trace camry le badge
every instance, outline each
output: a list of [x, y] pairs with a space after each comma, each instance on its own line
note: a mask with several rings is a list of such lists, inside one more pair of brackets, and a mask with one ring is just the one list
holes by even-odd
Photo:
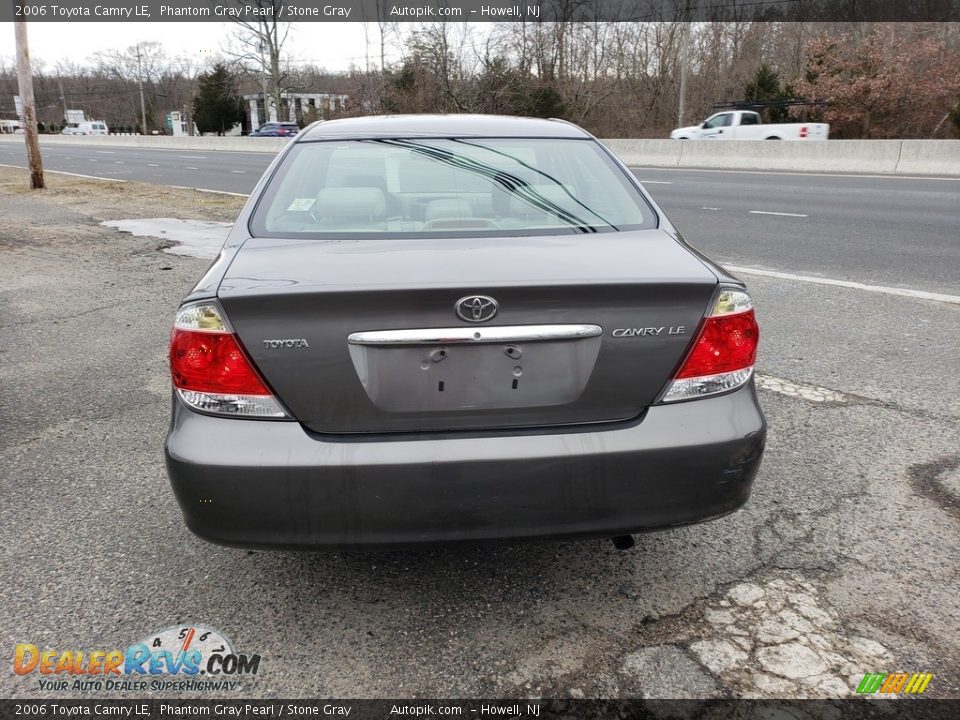
[[672, 326], [668, 327], [654, 327], [632, 328], [620, 328], [616, 329], [612, 332], [612, 336], [616, 338], [625, 337], [636, 337], [657, 336], [665, 334], [670, 335], [682, 335], [686, 333], [686, 326]]
[[498, 302], [489, 296], [477, 295], [473, 295], [460, 298], [455, 305], [455, 310], [458, 316], [464, 321], [476, 323], [488, 321], [494, 317], [498, 311]]

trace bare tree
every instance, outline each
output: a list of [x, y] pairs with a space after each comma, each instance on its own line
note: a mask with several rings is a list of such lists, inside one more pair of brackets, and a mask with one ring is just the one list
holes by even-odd
[[95, 53], [92, 58], [98, 71], [107, 76], [115, 78], [122, 83], [135, 116], [140, 116], [143, 134], [149, 134], [151, 128], [155, 127], [155, 96], [149, 106], [149, 113], [144, 99], [143, 84], [151, 84], [155, 87], [168, 65], [167, 57], [162, 45], [157, 42], [143, 42], [123, 50], [112, 49]]
[[[284, 23], [251, 23], [238, 28], [248, 43], [235, 49], [233, 58], [244, 57], [249, 72], [239, 77], [240, 93], [262, 88], [279, 110], [283, 89], [321, 90], [349, 96], [347, 105], [328, 112], [351, 115], [391, 112], [490, 112], [564, 117], [576, 121], [600, 137], [663, 137], [676, 123], [682, 22], [658, 20], [657, 0], [621, 0], [652, 5], [654, 19], [612, 23], [583, 22], [581, 12], [594, 12], [600, 0], [559, 0], [558, 22], [502, 22], [479, 28], [458, 23], [404, 24], [400, 30], [369, 9], [369, 71], [362, 64], [348, 72], [333, 73], [290, 59]], [[956, 103], [956, 63], [960, 55], [960, 24], [808, 23], [754, 21], [744, 14], [732, 21], [691, 23], [686, 97], [688, 119], [704, 118], [718, 101], [741, 99], [760, 66], [766, 65], [779, 76], [783, 91], [829, 102], [829, 108], [810, 112], [829, 113], [837, 134], [885, 137], [927, 137], [953, 130], [943, 118]], [[112, 127], [130, 127], [140, 119], [135, 49], [101, 52], [89, 63], [61, 63], [47, 72], [38, 60], [33, 68], [37, 115], [48, 131], [63, 120], [64, 106], [96, 113]], [[189, 106], [197, 68], [165, 56], [158, 45], [140, 44], [144, 89], [148, 110], [165, 103], [164, 111]], [[0, 64], [0, 112], [11, 113], [17, 80], [10, 67]], [[824, 49], [813, 42], [822, 35], [829, 41], [825, 67], [818, 73], [816, 64]]]
[[387, 56], [388, 48], [399, 41], [400, 37], [400, 24], [397, 22], [389, 22], [384, 19], [384, 15], [386, 8], [385, 4], [377, 3], [377, 10], [378, 15], [377, 22], [380, 39], [380, 69], [383, 73], [387, 68]]
[[232, 47], [223, 48], [223, 52], [245, 69], [256, 68], [264, 80], [265, 114], [269, 117], [269, 109], [266, 96], [270, 95], [276, 114], [282, 114], [282, 94], [287, 89], [285, 85], [289, 72], [283, 57], [284, 48], [289, 36], [291, 24], [278, 19], [281, 15], [286, 0], [233, 0], [240, 7], [256, 7], [255, 20], [248, 20], [246, 15], [231, 20], [239, 27], [232, 37]]

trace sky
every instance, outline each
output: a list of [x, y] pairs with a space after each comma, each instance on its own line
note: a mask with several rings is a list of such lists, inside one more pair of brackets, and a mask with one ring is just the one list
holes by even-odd
[[[96, 51], [127, 48], [140, 42], [161, 41], [169, 57], [188, 55], [201, 62], [218, 53], [226, 43], [228, 33], [237, 27], [231, 23], [201, 22], [84, 22], [80, 23], [36, 22], [28, 25], [30, 50], [34, 66], [41, 60], [46, 68], [53, 69], [61, 59], [82, 62]], [[365, 43], [363, 22], [300, 22], [293, 25], [288, 45], [294, 62], [312, 64], [334, 71], [348, 70], [352, 64], [365, 67]], [[0, 55], [8, 66], [14, 61], [14, 23], [0, 23]], [[370, 52], [372, 61], [379, 59], [379, 39], [375, 24], [370, 26]]]

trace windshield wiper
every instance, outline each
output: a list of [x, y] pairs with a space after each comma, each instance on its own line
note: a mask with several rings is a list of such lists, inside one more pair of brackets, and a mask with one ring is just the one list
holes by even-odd
[[403, 147], [429, 159], [479, 175], [495, 183], [500, 187], [531, 205], [555, 217], [581, 233], [594, 233], [598, 230], [573, 213], [558, 205], [537, 191], [523, 179], [504, 170], [446, 149], [437, 148], [406, 140], [385, 139], [372, 141], [394, 146]]
[[510, 159], [511, 160], [537, 174], [542, 176], [558, 186], [565, 192], [567, 196], [591, 214], [615, 231], [619, 229], [571, 193], [567, 187], [556, 178], [544, 171], [531, 165], [523, 160], [504, 151], [460, 138], [451, 140], [454, 142], [482, 149]]

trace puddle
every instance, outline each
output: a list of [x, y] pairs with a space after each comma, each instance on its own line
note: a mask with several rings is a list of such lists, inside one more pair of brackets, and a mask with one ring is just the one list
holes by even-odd
[[153, 218], [107, 221], [101, 224], [140, 237], [153, 237], [178, 243], [162, 250], [167, 253], [210, 259], [217, 256], [233, 223], [197, 220], [185, 220], [169, 218]]

